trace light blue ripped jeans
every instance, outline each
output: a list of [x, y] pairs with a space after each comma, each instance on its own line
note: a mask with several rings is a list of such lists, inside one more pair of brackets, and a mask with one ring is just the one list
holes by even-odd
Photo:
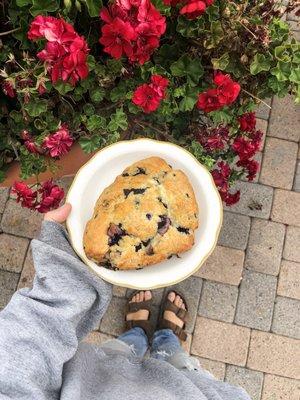
[[[161, 329], [154, 333], [150, 350], [150, 357], [168, 362], [178, 369], [186, 368], [189, 370], [199, 370], [199, 365], [198, 360], [190, 356], [182, 349], [178, 337], [169, 329]], [[124, 351], [124, 343], [128, 351], [130, 351], [132, 357], [136, 362], [140, 362], [144, 357], [148, 349], [149, 345], [148, 339], [143, 329], [136, 327], [125, 332], [116, 339], [107, 342], [101, 346], [107, 350], [117, 350]]]

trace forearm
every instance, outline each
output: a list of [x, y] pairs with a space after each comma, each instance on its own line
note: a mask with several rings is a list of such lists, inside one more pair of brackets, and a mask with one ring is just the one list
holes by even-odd
[[[17, 395], [28, 393], [28, 398], [35, 399], [55, 398], [60, 388], [62, 371], [64, 363], [71, 359], [75, 353], [80, 339], [97, 326], [109, 303], [111, 296], [111, 286], [93, 275], [75, 255], [68, 242], [66, 234], [62, 227], [52, 222], [44, 222], [42, 229], [40, 240], [33, 240], [32, 244], [33, 256], [36, 272], [32, 289], [22, 289], [15, 294], [9, 304], [0, 314], [0, 394], [10, 396], [12, 390]], [[47, 397], [51, 392], [53, 397]]]

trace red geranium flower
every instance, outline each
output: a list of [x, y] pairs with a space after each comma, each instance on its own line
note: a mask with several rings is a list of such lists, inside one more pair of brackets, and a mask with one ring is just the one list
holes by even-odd
[[217, 86], [217, 88], [209, 89], [203, 93], [199, 94], [198, 101], [196, 106], [200, 109], [204, 110], [206, 112], [210, 112], [222, 108], [223, 106], [232, 104], [236, 99], [240, 91], [240, 85], [232, 80], [229, 75], [225, 75], [221, 73], [216, 73], [214, 78], [214, 82]]
[[222, 108], [223, 105], [220, 103], [218, 91], [217, 89], [210, 89], [205, 92], [201, 93], [198, 98], [197, 105], [196, 103], [197, 108], [204, 110], [205, 112], [209, 112], [214, 111], [220, 108]]
[[128, 57], [133, 53], [132, 41], [136, 38], [136, 34], [129, 22], [123, 22], [120, 18], [116, 18], [109, 24], [107, 24], [102, 27], [102, 36], [99, 41], [105, 46], [104, 51], [110, 54], [113, 58], [119, 59], [125, 53]]
[[165, 98], [166, 94], [166, 89], [169, 82], [168, 80], [160, 75], [153, 75], [151, 78], [151, 84], [146, 84], [140, 85], [134, 92], [132, 99], [133, 103], [141, 107], [145, 113], [149, 113], [155, 111], [159, 107], [161, 100]]
[[52, 180], [47, 180], [49, 181], [44, 182], [41, 187], [38, 191], [41, 197], [40, 203], [36, 206], [36, 210], [42, 213], [48, 212], [50, 210], [59, 206], [61, 200], [63, 199], [64, 195], [64, 190], [57, 185], [54, 184]]
[[99, 40], [104, 46], [105, 51], [115, 58], [119, 58], [124, 54], [133, 62], [137, 61], [140, 65], [148, 61], [152, 53], [159, 45], [160, 36], [165, 32], [166, 26], [165, 19], [149, 0], [118, 0], [107, 8], [103, 8], [100, 13], [100, 18], [106, 23], [102, 28], [102, 36]]
[[232, 145], [232, 149], [236, 152], [239, 157], [241, 161], [246, 160], [247, 160], [253, 157], [259, 149], [260, 145], [260, 141], [250, 140], [244, 137], [238, 137], [236, 138], [235, 138], [233, 143]]
[[11, 191], [11, 193], [16, 195], [17, 196], [16, 201], [21, 203], [22, 206], [28, 208], [33, 209], [35, 205], [35, 201], [37, 196], [37, 193], [32, 190], [28, 185], [23, 182], [19, 181], [20, 182], [15, 181], [13, 185]]
[[42, 147], [48, 150], [51, 157], [59, 157], [68, 153], [73, 143], [73, 140], [69, 133], [69, 131], [66, 125], [64, 125], [55, 133], [50, 135], [44, 139]]
[[63, 19], [59, 19], [52, 17], [37, 16], [31, 24], [28, 34], [29, 39], [34, 40], [43, 37], [48, 41], [44, 49], [37, 54], [38, 58], [46, 63], [47, 70], [51, 75], [51, 79], [54, 84], [60, 79], [73, 85], [80, 79], [86, 78], [88, 74], [87, 56], [89, 51], [87, 44], [84, 38], [79, 36], [75, 31], [72, 25], [66, 23]]
[[6, 95], [12, 98], [16, 96], [16, 93], [14, 88], [11, 82], [9, 81], [4, 81], [2, 84], [2, 89], [5, 95]]
[[161, 99], [164, 99], [166, 95], [166, 89], [169, 83], [169, 80], [160, 75], [152, 75], [151, 78], [151, 84], [150, 84], [156, 92], [157, 92]]
[[229, 190], [229, 180], [231, 172], [231, 170], [230, 166], [226, 163], [222, 161], [217, 164], [218, 168], [212, 171], [212, 175], [216, 185], [218, 188], [221, 198], [225, 203], [225, 204], [229, 206], [234, 204], [239, 201], [240, 197], [240, 191], [238, 191], [234, 193], [230, 193]]
[[242, 168], [246, 169], [248, 173], [247, 176], [246, 176], [249, 181], [253, 181], [253, 180], [256, 176], [256, 175], [259, 170], [259, 163], [255, 160], [240, 160], [237, 162], [237, 166], [244, 167]]
[[254, 130], [256, 125], [256, 119], [255, 114], [254, 112], [250, 112], [244, 114], [240, 117], [238, 119], [240, 126], [241, 131], [250, 132]]
[[154, 111], [159, 107], [161, 99], [156, 90], [148, 84], [143, 84], [138, 87], [134, 92], [132, 100], [134, 104], [142, 108], [145, 113], [149, 113]]
[[206, 8], [206, 3], [203, 1], [199, 0], [197, 1], [198, 0], [190, 2], [181, 8], [180, 13], [181, 14], [185, 15], [188, 19], [194, 19], [201, 15], [205, 12]]

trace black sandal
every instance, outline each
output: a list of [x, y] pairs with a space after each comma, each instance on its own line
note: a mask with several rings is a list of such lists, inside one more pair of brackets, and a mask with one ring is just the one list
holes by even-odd
[[[161, 312], [159, 321], [158, 326], [159, 329], [171, 329], [178, 338], [183, 341], [186, 341], [187, 337], [187, 334], [184, 329], [186, 324], [188, 311], [187, 304], [183, 295], [179, 293], [174, 290], [168, 291], [168, 293], [163, 303], [161, 308]], [[182, 328], [171, 321], [167, 320], [163, 317], [165, 311], [170, 311], [174, 313], [178, 318], [182, 320], [184, 324]], [[168, 299], [168, 295], [173, 291], [176, 295], [180, 296], [184, 303], [186, 308], [185, 310], [176, 306], [175, 304]]]
[[[152, 298], [149, 300], [145, 300], [141, 302], [131, 302], [132, 299], [136, 294], [141, 292], [141, 290], [134, 292], [128, 301], [125, 312], [125, 330], [129, 330], [135, 327], [139, 327], [143, 329], [149, 339], [151, 336], [152, 331], [150, 322], [151, 310]], [[141, 310], [145, 310], [149, 312], [148, 319], [146, 320], [131, 320], [127, 321], [126, 318], [128, 314], [136, 312]]]

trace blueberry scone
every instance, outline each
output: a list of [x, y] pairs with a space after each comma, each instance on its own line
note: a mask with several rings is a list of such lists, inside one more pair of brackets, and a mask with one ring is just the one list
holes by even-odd
[[162, 159], [157, 157], [151, 157], [134, 163], [124, 170], [109, 187], [104, 190], [97, 201], [92, 219], [86, 225], [83, 242], [87, 257], [99, 264], [115, 270], [120, 269], [124, 270], [137, 269], [156, 263], [190, 249], [194, 243], [194, 232], [198, 225], [198, 208], [192, 186], [184, 173], [180, 170], [175, 170]]

